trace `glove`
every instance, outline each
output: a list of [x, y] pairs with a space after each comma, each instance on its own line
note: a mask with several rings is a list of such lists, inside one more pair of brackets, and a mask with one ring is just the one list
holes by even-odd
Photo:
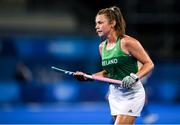
[[131, 73], [130, 76], [127, 76], [123, 78], [122, 83], [122, 87], [125, 88], [131, 88], [133, 84], [137, 82], [139, 79], [137, 75], [133, 73]]

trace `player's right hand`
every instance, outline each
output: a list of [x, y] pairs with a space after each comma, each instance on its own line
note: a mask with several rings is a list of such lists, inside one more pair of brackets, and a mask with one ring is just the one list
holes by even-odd
[[78, 71], [76, 71], [73, 75], [77, 80], [82, 81], [87, 81], [87, 79], [88, 78], [84, 77], [85, 73]]

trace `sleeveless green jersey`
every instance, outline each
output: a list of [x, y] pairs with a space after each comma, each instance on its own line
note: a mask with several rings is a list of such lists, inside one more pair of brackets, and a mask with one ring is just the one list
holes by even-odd
[[130, 75], [130, 73], [136, 73], [138, 71], [137, 60], [133, 57], [130, 55], [126, 54], [121, 50], [120, 43], [121, 42], [120, 38], [118, 38], [116, 44], [113, 48], [114, 49], [107, 50], [107, 40], [106, 40], [103, 48], [102, 49], [102, 65], [103, 69], [107, 71], [107, 74], [109, 78], [118, 79], [118, 80], [122, 80], [125, 76]]

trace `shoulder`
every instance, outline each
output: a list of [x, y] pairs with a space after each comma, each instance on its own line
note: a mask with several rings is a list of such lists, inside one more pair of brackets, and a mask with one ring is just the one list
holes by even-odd
[[105, 42], [106, 41], [104, 41], [100, 43], [99, 48], [100, 55], [102, 55], [102, 49], [104, 48]]
[[126, 36], [128, 35], [124, 36], [122, 39], [122, 43], [124, 47], [125, 45], [125, 49], [126, 47], [128, 51], [130, 49], [133, 48], [139, 48], [137, 47], [141, 46], [140, 42], [136, 39], [130, 36]]
[[121, 46], [122, 50], [123, 50], [128, 54], [132, 53], [133, 50], [134, 52], [140, 50], [138, 49], [142, 48], [142, 46], [138, 40], [130, 36], [125, 35], [121, 40]]
[[140, 42], [136, 39], [130, 36], [127, 35], [122, 38], [122, 43], [128, 46], [130, 45], [139, 43]]
[[99, 48], [100, 49], [102, 49], [104, 47], [105, 43], [105, 41], [104, 41], [100, 43]]

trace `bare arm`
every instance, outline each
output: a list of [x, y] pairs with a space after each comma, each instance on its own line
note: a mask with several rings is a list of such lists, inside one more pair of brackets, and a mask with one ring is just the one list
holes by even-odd
[[129, 37], [125, 38], [126, 43], [125, 41], [125, 43], [128, 53], [132, 55], [134, 57], [140, 62], [142, 63], [142, 66], [136, 74], [139, 78], [141, 78], [150, 72], [154, 67], [154, 65], [152, 61], [144, 49], [140, 43], [140, 42], [135, 39], [131, 37]]
[[[93, 75], [97, 76], [106, 77], [107, 72], [104, 70], [101, 71], [93, 74]], [[99, 46], [99, 52], [102, 57], [102, 50], [104, 46], [104, 43], [106, 42], [102, 42]]]
[[93, 74], [93, 75], [102, 77], [106, 77], [107, 72], [104, 70], [101, 71]]

